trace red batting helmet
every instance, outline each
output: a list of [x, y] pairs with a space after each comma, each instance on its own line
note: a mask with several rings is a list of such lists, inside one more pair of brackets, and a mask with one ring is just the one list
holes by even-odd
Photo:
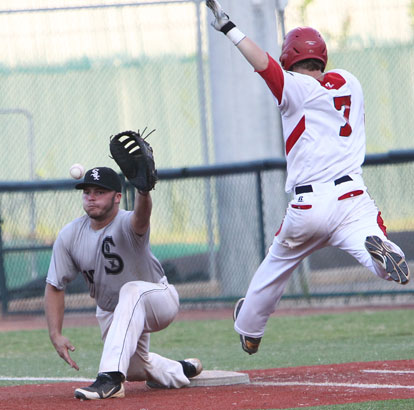
[[288, 32], [283, 41], [280, 59], [280, 63], [285, 70], [289, 70], [295, 63], [303, 60], [312, 58], [317, 59], [323, 62], [325, 68], [327, 61], [327, 51], [326, 44], [320, 33], [316, 30], [310, 27], [298, 27]]

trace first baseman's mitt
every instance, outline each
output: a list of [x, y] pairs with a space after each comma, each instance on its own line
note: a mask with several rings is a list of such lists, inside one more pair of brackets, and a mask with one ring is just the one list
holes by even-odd
[[[149, 143], [140, 135], [140, 132], [129, 131], [125, 131], [111, 137], [110, 142], [110, 149], [111, 155], [125, 176], [138, 190], [147, 192], [153, 189], [158, 179], [157, 172], [155, 165], [153, 154], [153, 150]], [[147, 138], [154, 130], [144, 138]], [[143, 135], [146, 129], [145, 127]]]

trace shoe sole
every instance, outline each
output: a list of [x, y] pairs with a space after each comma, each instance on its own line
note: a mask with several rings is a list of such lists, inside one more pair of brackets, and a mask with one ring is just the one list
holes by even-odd
[[240, 340], [242, 347], [242, 349], [250, 355], [257, 353], [259, 347], [260, 341], [260, 339], [259, 338], [259, 342], [254, 342], [247, 340], [247, 337], [242, 335], [240, 335]]
[[404, 285], [409, 282], [410, 274], [408, 266], [404, 258], [400, 255], [391, 249], [377, 236], [370, 236], [366, 238], [365, 246], [371, 257], [376, 260], [384, 266], [386, 271], [392, 280], [400, 284]]

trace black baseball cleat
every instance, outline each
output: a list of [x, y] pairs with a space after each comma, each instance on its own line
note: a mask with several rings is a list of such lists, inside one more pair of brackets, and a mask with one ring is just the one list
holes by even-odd
[[98, 375], [95, 382], [89, 386], [84, 388], [79, 388], [75, 390], [75, 398], [82, 400], [93, 400], [111, 398], [121, 398], [125, 397], [125, 390], [123, 384], [125, 378], [123, 374], [119, 372], [107, 372], [105, 373], [98, 373]]
[[[188, 358], [183, 360], [179, 361], [183, 368], [184, 375], [189, 379], [194, 377], [198, 375], [202, 372], [203, 368], [202, 363], [198, 358]], [[145, 381], [148, 388], [155, 389], [168, 389], [169, 387], [152, 380]]]
[[[261, 340], [261, 338], [255, 338], [247, 336], [241, 335], [240, 336], [240, 340], [242, 347], [242, 349], [250, 355], [257, 353]], [[245, 298], [240, 298], [236, 303], [233, 312], [233, 320], [236, 321], [237, 317], [244, 302]]]
[[181, 361], [179, 361], [183, 367], [183, 371], [186, 377], [188, 378], [192, 378], [198, 375], [202, 372], [203, 369], [201, 361], [197, 358], [188, 358]]
[[383, 267], [389, 275], [392, 280], [400, 284], [404, 285], [408, 283], [410, 278], [410, 272], [406, 260], [378, 237], [376, 236], [367, 236], [365, 242], [365, 247], [373, 259]]

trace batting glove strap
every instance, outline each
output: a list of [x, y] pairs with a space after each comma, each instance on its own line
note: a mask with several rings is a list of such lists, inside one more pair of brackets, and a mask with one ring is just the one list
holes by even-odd
[[236, 27], [236, 26], [232, 21], [228, 21], [220, 30], [222, 32], [226, 35], [232, 29]]
[[233, 43], [233, 44], [237, 46], [239, 42], [245, 38], [245, 34], [240, 31], [232, 21], [229, 21], [219, 30], [224, 33]]

